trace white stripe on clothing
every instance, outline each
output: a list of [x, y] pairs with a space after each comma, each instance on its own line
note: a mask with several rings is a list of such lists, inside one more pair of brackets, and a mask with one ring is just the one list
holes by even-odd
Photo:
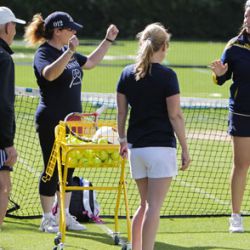
[[0, 168], [3, 166], [5, 161], [6, 161], [7, 157], [6, 152], [4, 150], [0, 149]]

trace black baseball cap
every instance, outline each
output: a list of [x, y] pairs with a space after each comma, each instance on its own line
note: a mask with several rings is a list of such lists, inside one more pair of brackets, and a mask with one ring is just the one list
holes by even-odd
[[44, 22], [45, 22], [45, 28], [46, 30], [50, 30], [56, 28], [70, 28], [77, 31], [84, 27], [82, 25], [75, 22], [74, 21], [72, 17], [67, 13], [65, 12], [57, 11], [52, 13], [48, 16], [47, 16]]

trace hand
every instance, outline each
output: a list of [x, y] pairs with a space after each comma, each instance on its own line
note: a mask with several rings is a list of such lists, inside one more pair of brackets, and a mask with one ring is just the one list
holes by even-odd
[[226, 64], [228, 63], [224, 64], [219, 60], [215, 60], [217, 61], [212, 62], [210, 66], [211, 70], [215, 73], [215, 75], [219, 77], [223, 75], [227, 72], [228, 68], [228, 64]]
[[122, 158], [127, 158], [128, 156], [128, 151], [127, 142], [123, 142], [125, 143], [121, 143], [120, 146], [120, 152], [119, 152]]
[[4, 164], [8, 166], [12, 166], [11, 167], [16, 163], [17, 159], [17, 153], [15, 148], [13, 147], [15, 146], [13, 146], [5, 148], [5, 151], [7, 155], [7, 158]]
[[68, 47], [71, 51], [75, 51], [77, 46], [79, 45], [79, 41], [76, 35], [74, 35], [71, 37], [70, 38], [68, 42]]
[[108, 28], [106, 34], [106, 38], [107, 38], [113, 41], [115, 40], [119, 32], [118, 28], [113, 24], [111, 24]]
[[182, 165], [180, 169], [184, 171], [185, 170], [188, 168], [191, 161], [188, 151], [182, 151], [181, 159], [182, 161]]

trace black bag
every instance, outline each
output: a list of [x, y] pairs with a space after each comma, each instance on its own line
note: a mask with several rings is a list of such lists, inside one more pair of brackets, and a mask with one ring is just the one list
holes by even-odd
[[[72, 191], [72, 194], [69, 209], [70, 214], [76, 217], [79, 222], [88, 222], [91, 220], [99, 223], [101, 220], [99, 217], [100, 207], [96, 199], [96, 194], [95, 190], [78, 190], [76, 191]], [[73, 176], [73, 181], [72, 185], [75, 186], [86, 186], [84, 187], [92, 186], [92, 183], [87, 180], [85, 180], [76, 176], [74, 178]]]
[[[96, 223], [103, 223], [99, 216], [100, 208], [99, 204], [96, 199], [96, 194], [95, 190], [75, 190], [73, 191], [72, 192], [71, 199], [69, 209], [69, 213], [74, 216], [76, 217], [77, 221], [82, 222], [86, 222], [93, 221]], [[73, 176], [72, 186], [86, 186], [84, 187], [92, 186], [92, 183], [87, 180], [85, 180], [76, 176], [74, 178]], [[58, 203], [56, 198], [52, 209], [53, 216], [54, 215], [56, 215], [58, 210]]]

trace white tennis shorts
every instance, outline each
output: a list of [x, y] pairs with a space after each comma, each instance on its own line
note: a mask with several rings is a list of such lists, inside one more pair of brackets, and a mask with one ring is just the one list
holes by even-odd
[[177, 159], [176, 152], [176, 148], [166, 147], [146, 147], [142, 148], [130, 148], [128, 152], [129, 161], [130, 165], [130, 169], [132, 178], [136, 179], [147, 178], [145, 177], [152, 178], [156, 178], [173, 177], [178, 174]]

